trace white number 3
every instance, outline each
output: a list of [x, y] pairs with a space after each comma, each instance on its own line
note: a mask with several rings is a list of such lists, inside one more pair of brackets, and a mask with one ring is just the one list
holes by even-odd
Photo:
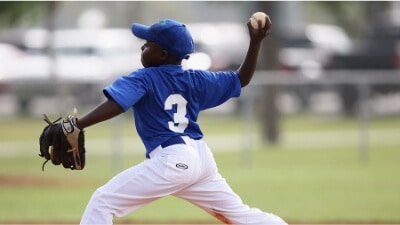
[[173, 117], [173, 121], [168, 121], [169, 129], [175, 132], [183, 133], [186, 128], [187, 128], [188, 124], [188, 118], [186, 117], [187, 111], [186, 107], [187, 103], [186, 99], [179, 94], [173, 94], [169, 96], [168, 97], [164, 104], [164, 109], [167, 110], [172, 110], [174, 105], [176, 105], [176, 112], [174, 112]]

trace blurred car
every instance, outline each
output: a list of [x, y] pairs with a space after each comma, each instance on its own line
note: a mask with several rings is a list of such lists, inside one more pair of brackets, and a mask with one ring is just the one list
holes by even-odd
[[[345, 53], [337, 54], [333, 57], [333, 64], [332, 69], [349, 70], [362, 72], [368, 70], [377, 72], [367, 73], [370, 75], [381, 76], [381, 74], [389, 74], [387, 73], [379, 73], [379, 70], [400, 71], [400, 20], [395, 18], [400, 18], [400, 11], [390, 11], [388, 12], [384, 12], [375, 18], [382, 18], [374, 22], [360, 39], [354, 41], [354, 47], [349, 51]], [[346, 112], [351, 113], [355, 111], [355, 107], [359, 99], [357, 87], [354, 85], [349, 84], [340, 86], [340, 95]], [[370, 86], [371, 95], [378, 94], [385, 94], [395, 92], [400, 92], [400, 86], [397, 84], [374, 84]], [[350, 75], [356, 73], [349, 73]]]
[[140, 58], [140, 48], [142, 43], [135, 39], [128, 29], [83, 30], [75, 29], [69, 30], [56, 30], [53, 37], [53, 49], [55, 74], [59, 79], [73, 81], [88, 81], [86, 82], [107, 80], [116, 76], [126, 74], [137, 68], [141, 67]]
[[24, 52], [19, 49], [15, 46], [11, 44], [4, 43], [0, 43], [0, 94], [6, 93], [8, 92], [10, 88], [9, 79], [12, 75], [13, 73], [13, 67], [14, 69], [13, 63], [17, 61], [24, 56]]
[[[332, 25], [314, 24], [310, 24], [303, 28], [299, 28], [296, 30], [283, 31], [280, 37], [281, 46], [278, 55], [278, 59], [281, 69], [291, 71], [301, 70], [302, 69], [312, 62], [320, 68], [322, 69], [331, 68], [332, 58], [335, 54], [343, 54], [350, 51], [352, 44], [351, 40], [343, 29], [337, 26]], [[312, 78], [314, 77], [308, 74], [303, 73], [304, 76]]]
[[[332, 60], [334, 55], [339, 54], [343, 54], [347, 52], [351, 49], [352, 44], [351, 40], [344, 30], [338, 26], [322, 24], [310, 24], [306, 26], [288, 30], [282, 32], [279, 37], [280, 43], [280, 48], [278, 52], [278, 59], [280, 71], [281, 70], [287, 71], [288, 76], [293, 76], [292, 79], [303, 79], [310, 80], [315, 79], [322, 75], [324, 70], [332, 67]], [[311, 85], [296, 85], [292, 86], [288, 86], [286, 90], [293, 93], [297, 96], [304, 108], [308, 106], [309, 98], [313, 91], [317, 91], [319, 87]]]
[[236, 70], [241, 63], [247, 50], [248, 42], [248, 36], [247, 31], [243, 25], [241, 24], [229, 22], [215, 22], [211, 23], [194, 23], [186, 24], [193, 37], [195, 45], [195, 51], [185, 64], [192, 68], [197, 67], [203, 69], [214, 70]]

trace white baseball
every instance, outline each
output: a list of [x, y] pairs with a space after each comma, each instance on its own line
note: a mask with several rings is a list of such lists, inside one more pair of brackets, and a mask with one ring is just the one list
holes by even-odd
[[265, 13], [261, 12], [257, 12], [253, 14], [252, 15], [250, 18], [251, 25], [254, 29], [258, 29], [258, 21], [261, 21], [261, 29], [265, 27], [266, 25], [267, 15]]

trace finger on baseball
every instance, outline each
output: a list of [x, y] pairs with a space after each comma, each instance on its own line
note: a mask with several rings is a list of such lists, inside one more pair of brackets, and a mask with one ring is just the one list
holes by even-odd
[[266, 20], [266, 26], [269, 30], [271, 28], [272, 24], [270, 17], [267, 15]]
[[259, 20], [257, 20], [258, 28], [258, 30], [261, 30], [263, 28], [262, 25], [263, 21]]
[[268, 30], [267, 31], [267, 35], [269, 33], [272, 26], [272, 23], [269, 16], [267, 14], [266, 19], [266, 23], [264, 29]]

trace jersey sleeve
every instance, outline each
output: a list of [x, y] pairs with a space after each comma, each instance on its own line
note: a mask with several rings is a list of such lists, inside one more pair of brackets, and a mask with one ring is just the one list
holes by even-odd
[[118, 78], [110, 85], [103, 89], [104, 94], [107, 98], [111, 98], [120, 105], [123, 110], [126, 111], [142, 98], [142, 97], [146, 92], [146, 88], [145, 82], [142, 75], [139, 71], [126, 76], [122, 76]]
[[233, 97], [239, 97], [241, 92], [241, 86], [239, 78], [237, 73], [232, 71], [228, 72], [204, 72], [204, 70], [201, 74], [202, 80], [201, 78], [202, 85], [197, 85], [200, 87], [199, 98], [202, 101], [199, 101], [200, 105], [200, 109], [203, 110], [215, 107], [225, 102]]

